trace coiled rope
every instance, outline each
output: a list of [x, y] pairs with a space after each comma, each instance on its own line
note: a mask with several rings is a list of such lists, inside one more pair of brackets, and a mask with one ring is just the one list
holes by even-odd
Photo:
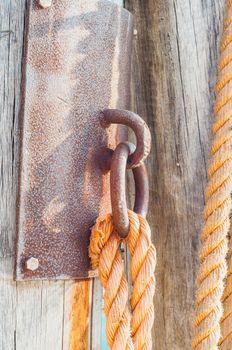
[[[192, 344], [193, 349], [200, 350], [232, 349], [232, 261], [231, 256], [232, 246], [230, 250], [228, 275], [227, 271], [228, 235], [230, 228], [230, 216], [232, 204], [231, 200], [232, 184], [232, 0], [227, 0], [225, 7], [224, 31], [221, 43], [221, 55], [219, 65], [219, 69], [218, 80], [216, 86], [216, 100], [214, 109], [216, 117], [213, 127], [213, 142], [211, 150], [212, 155], [208, 170], [208, 183], [206, 191], [206, 203], [204, 211], [204, 218], [205, 222], [202, 233], [201, 240], [201, 246], [199, 254], [200, 258], [200, 268], [197, 280], [198, 285], [196, 296], [196, 312], [194, 324], [194, 336]], [[226, 286], [224, 291], [224, 278], [227, 276]]]
[[151, 331], [154, 318], [154, 307], [153, 300], [155, 289], [155, 279], [154, 275], [156, 263], [156, 251], [154, 246], [151, 241], [151, 235], [150, 228], [145, 218], [137, 214], [132, 211], [128, 211], [130, 226], [128, 236], [123, 241], [128, 245], [131, 256], [131, 270], [132, 288], [129, 307], [128, 302], [128, 297], [129, 289], [127, 280], [124, 271], [124, 265], [120, 250], [120, 245], [122, 240], [115, 231], [112, 218], [110, 214], [103, 218], [98, 218], [95, 225], [92, 229], [89, 251], [90, 258], [94, 269], [98, 268], [100, 280], [105, 290], [104, 297], [104, 309], [106, 316], [106, 334], [109, 346], [114, 350], [152, 350], [152, 344]]

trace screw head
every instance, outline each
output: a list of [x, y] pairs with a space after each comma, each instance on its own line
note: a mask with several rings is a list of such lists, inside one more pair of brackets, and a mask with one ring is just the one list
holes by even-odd
[[43, 8], [47, 8], [51, 6], [52, 4], [52, 0], [39, 0], [39, 5]]
[[37, 258], [31, 257], [27, 259], [26, 262], [26, 268], [29, 270], [34, 271], [38, 269], [39, 265], [39, 260]]

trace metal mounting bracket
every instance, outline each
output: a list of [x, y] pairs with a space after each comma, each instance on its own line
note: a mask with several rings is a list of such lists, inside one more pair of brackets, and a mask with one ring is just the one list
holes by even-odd
[[101, 173], [100, 164], [101, 149], [107, 147], [114, 148], [119, 141], [126, 140], [126, 131], [123, 126], [114, 124], [105, 129], [100, 126], [100, 113], [103, 108], [129, 108], [131, 44], [132, 40], [132, 16], [125, 10], [106, 0], [54, 0], [49, 8], [43, 8], [34, 0], [29, 4], [25, 37], [24, 65], [21, 122], [21, 143], [17, 216], [17, 246], [15, 276], [17, 280], [87, 278], [95, 275], [90, 268], [88, 253], [90, 230], [97, 216], [110, 211], [110, 194], [109, 175]]

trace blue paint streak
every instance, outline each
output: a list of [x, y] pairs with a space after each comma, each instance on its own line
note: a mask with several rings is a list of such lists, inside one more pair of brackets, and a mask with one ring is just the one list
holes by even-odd
[[108, 350], [110, 349], [107, 343], [106, 336], [106, 331], [105, 333], [106, 327], [106, 318], [104, 312], [102, 312], [102, 317], [101, 324], [102, 322], [101, 329], [101, 350]]

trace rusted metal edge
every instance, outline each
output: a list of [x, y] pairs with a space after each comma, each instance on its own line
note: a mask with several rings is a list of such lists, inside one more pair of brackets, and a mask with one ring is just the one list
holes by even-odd
[[17, 212], [17, 246], [15, 276], [16, 280], [88, 278], [95, 274], [90, 268], [88, 253], [90, 230], [97, 216], [111, 211], [110, 198], [109, 174], [102, 174], [99, 159], [102, 149], [107, 147], [114, 148], [121, 141], [126, 139], [126, 130], [121, 126], [113, 125], [107, 129], [102, 129], [100, 125], [100, 111], [106, 108], [129, 109], [130, 65], [133, 19], [131, 15], [125, 10], [107, 0], [54, 0], [51, 7], [43, 9], [34, 0], [29, 4], [25, 42], [22, 106], [21, 111], [21, 144]]
[[[129, 221], [127, 204], [126, 199], [126, 172], [128, 160], [131, 154], [135, 153], [135, 147], [132, 143], [128, 142], [121, 142], [116, 148], [113, 154], [111, 163], [110, 182], [111, 197], [112, 211], [114, 226], [118, 234], [121, 238], [125, 238], [128, 234], [130, 225]], [[141, 165], [132, 169], [134, 178], [135, 188], [135, 201], [133, 211], [145, 217], [146, 217], [148, 209], [149, 195], [149, 188], [148, 175], [144, 163], [139, 164]]]
[[117, 124], [126, 125], [131, 128], [134, 132], [136, 137], [137, 144], [136, 145], [136, 150], [129, 157], [127, 161], [127, 168], [134, 168], [140, 165], [146, 158], [150, 152], [151, 146], [151, 136], [150, 131], [145, 121], [137, 114], [131, 111], [126, 110], [114, 109], [105, 109], [101, 115], [101, 125], [104, 127], [108, 127], [112, 124]]

